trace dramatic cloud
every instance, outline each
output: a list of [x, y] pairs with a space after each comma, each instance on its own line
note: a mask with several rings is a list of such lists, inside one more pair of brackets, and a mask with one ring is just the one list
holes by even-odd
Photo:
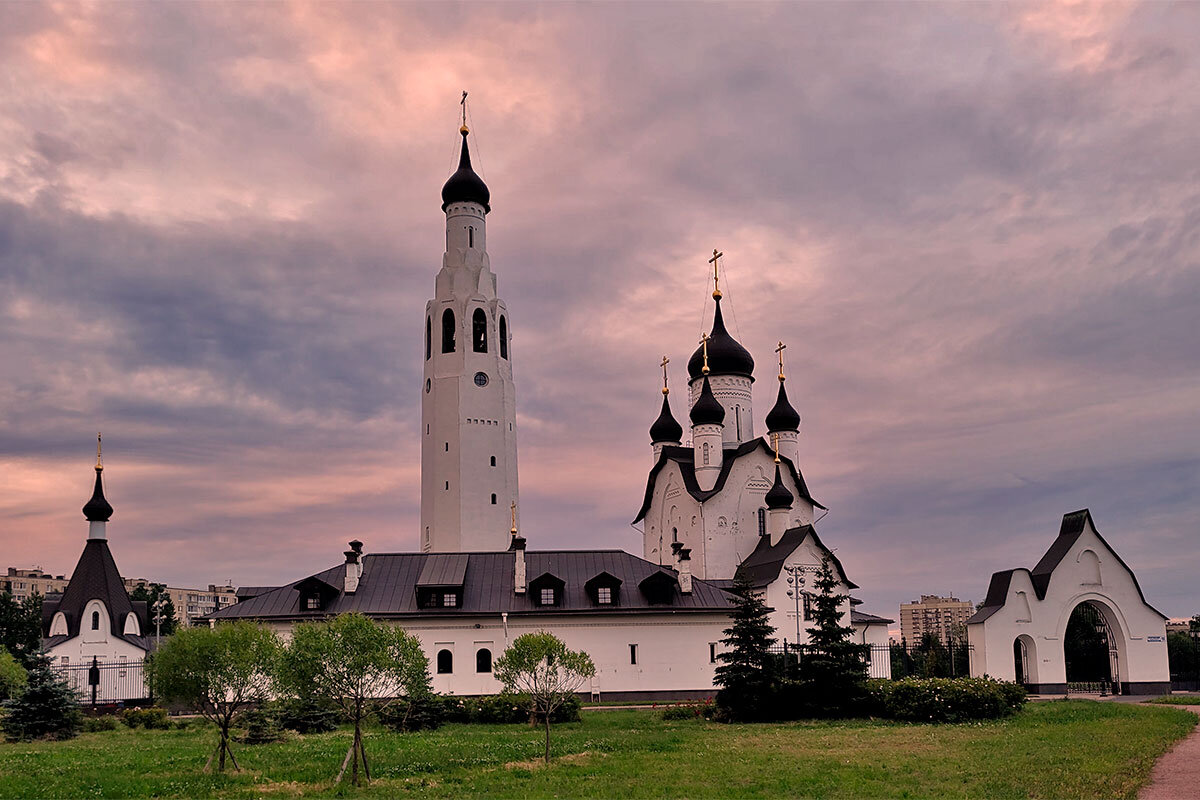
[[438, 189], [454, 165], [459, 91], [470, 89], [478, 163], [493, 192], [488, 248], [512, 317], [519, 407], [522, 521], [532, 546], [641, 548], [631, 526], [651, 460], [645, 431], [657, 412], [657, 360], [670, 354], [675, 384], [711, 313], [705, 253], [722, 248], [734, 331], [759, 361], [758, 419], [773, 400], [772, 346], [788, 342], [789, 391], [804, 417], [801, 464], [812, 491], [833, 510], [819, 525], [859, 585], [868, 611], [894, 616], [897, 603], [934, 591], [980, 600], [992, 570], [1033, 563], [1051, 542], [1062, 513], [1089, 506], [1104, 534], [1138, 572], [1149, 600], [1171, 616], [1198, 612], [1200, 501], [1200, 175], [1195, 132], [1200, 129], [1200, 8], [1188, 5], [598, 4], [140, 4], [8, 5], [0, 48], [0, 461], [8, 490], [0, 495], [4, 564], [68, 572], [82, 544], [93, 432], [105, 431], [114, 549], [123, 571], [182, 584], [269, 584], [327, 567], [354, 536], [374, 551], [412, 549], [417, 544], [421, 320], [444, 245]]

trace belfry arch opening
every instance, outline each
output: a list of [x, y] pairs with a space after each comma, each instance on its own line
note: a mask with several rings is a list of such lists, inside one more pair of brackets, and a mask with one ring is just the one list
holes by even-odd
[[451, 353], [455, 352], [456, 346], [455, 336], [456, 330], [455, 316], [452, 309], [446, 308], [443, 313], [442, 318], [442, 353]]
[[483, 309], [478, 308], [473, 312], [472, 323], [472, 335], [473, 351], [479, 353], [488, 353], [487, 332], [487, 321], [486, 314]]

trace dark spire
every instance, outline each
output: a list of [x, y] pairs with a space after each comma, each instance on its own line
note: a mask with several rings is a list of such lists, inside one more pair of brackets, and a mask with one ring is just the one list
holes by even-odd
[[712, 424], [723, 424], [725, 415], [724, 408], [714, 395], [707, 377], [705, 376], [700, 395], [690, 411], [690, 418], [693, 425]]
[[787, 397], [784, 382], [780, 381], [776, 403], [766, 416], [767, 429], [769, 433], [774, 432], [798, 431], [801, 420], [799, 413], [792, 407]]
[[668, 396], [664, 393], [663, 398], [661, 413], [652, 425], [649, 432], [652, 443], [677, 443], [682, 441], [683, 431], [682, 427], [674, 418], [669, 405]]
[[443, 211], [453, 202], [473, 202], [483, 206], [485, 212], [490, 212], [490, 191], [484, 182], [474, 171], [471, 164], [467, 140], [469, 131], [465, 125], [459, 130], [463, 138], [459, 165], [457, 170], [442, 187]]
[[769, 509], [784, 509], [791, 508], [793, 504], [793, 495], [784, 485], [781, 478], [780, 464], [776, 464], [776, 469], [774, 483], [770, 490], [766, 493], [765, 500], [766, 504]]
[[[728, 333], [724, 324], [720, 297], [715, 297], [715, 310], [712, 330], [707, 342], [709, 375], [738, 375], [753, 378], [754, 361], [749, 352]], [[702, 346], [693, 353], [688, 363], [689, 377], [694, 380], [703, 377], [704, 355], [704, 347]]]

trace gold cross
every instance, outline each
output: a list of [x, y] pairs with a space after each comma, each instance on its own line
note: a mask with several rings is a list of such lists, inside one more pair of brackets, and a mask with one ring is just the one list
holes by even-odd
[[97, 437], [97, 455], [96, 470], [102, 470], [101, 452], [102, 442], [101, 434], [102, 433], [98, 432]]
[[460, 104], [462, 107], [462, 123], [461, 132], [465, 133], [469, 132], [466, 123], [466, 109], [465, 104], [468, 96], [468, 92], [464, 90], [462, 94], [462, 98]]
[[779, 379], [782, 383], [785, 380], [783, 358], [783, 352], [786, 348], [786, 346], [781, 340], [775, 350], [779, 358]]
[[772, 437], [774, 449], [774, 460], [776, 464], [780, 463], [778, 444], [779, 442], [779, 433], [773, 433]]
[[665, 395], [669, 394], [669, 390], [667, 384], [668, 377], [667, 366], [670, 362], [670, 360], [665, 354], [660, 365], [663, 370], [663, 384], [662, 393]]
[[718, 270], [719, 262], [719, 258], [723, 257], [723, 253], [714, 248], [713, 257], [708, 261], [713, 265], [714, 273], [714, 290], [713, 295], [714, 299], [719, 299], [723, 296], [719, 289], [719, 274]]
[[703, 358], [702, 374], [707, 375], [710, 371], [708, 364], [707, 341], [708, 343], [709, 338], [707, 333], [703, 333], [701, 339]]
[[512, 520], [511, 525], [510, 533], [515, 536], [517, 533], [516, 518], [515, 513], [516, 505], [514, 500], [510, 505], [511, 519]]

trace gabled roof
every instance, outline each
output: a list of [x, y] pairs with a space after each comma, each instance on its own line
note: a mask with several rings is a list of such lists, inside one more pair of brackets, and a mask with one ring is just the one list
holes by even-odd
[[[722, 492], [735, 461], [760, 449], [774, 459], [774, 452], [765, 439], [761, 437], [742, 443], [736, 448], [723, 450], [721, 470], [712, 489], [708, 491], [701, 490], [695, 475], [694, 448], [678, 446], [664, 446], [657, 461], [649, 473], [643, 504], [633, 522], [640, 522], [648, 512], [652, 501], [655, 482], [658, 475], [668, 462], [675, 462], [679, 467], [687, 491], [696, 501], [703, 502]], [[786, 466], [798, 489], [801, 497], [817, 508], [827, 508], [813, 499], [799, 470], [791, 460], [781, 455], [781, 463]]]
[[54, 612], [61, 611], [66, 617], [69, 637], [78, 636], [86, 605], [94, 598], [104, 602], [108, 610], [112, 635], [144, 649], [150, 647], [145, 636], [128, 636], [123, 633], [126, 616], [131, 612], [138, 616], [140, 631], [148, 631], [144, 604], [139, 610], [135, 608], [129, 597], [106, 540], [102, 539], [88, 539], [82, 554], [62, 595], [47, 618], [47, 608], [43, 613], [43, 635], [48, 635]]
[[1054, 571], [1074, 546], [1082, 534], [1090, 527], [1100, 541], [1128, 573], [1143, 603], [1165, 619], [1168, 618], [1148, 603], [1134, 573], [1099, 532], [1087, 508], [1064, 515], [1058, 535], [1050, 547], [1031, 571], [1020, 568], [993, 573], [983, 606], [968, 620], [967, 624], [983, 622], [1003, 606], [1006, 601], [1013, 574], [1021, 570], [1030, 575], [1037, 599], [1044, 600]]
[[853, 624], [890, 624], [895, 622], [895, 620], [865, 613], [856, 610], [852, 608], [850, 614], [850, 622]]
[[787, 530], [775, 545], [771, 545], [769, 536], [761, 536], [755, 549], [738, 568], [738, 576], [748, 581], [755, 587], [767, 586], [777, 579], [785, 561], [807, 538], [811, 537], [815, 545], [822, 550], [831, 561], [840, 579], [851, 589], [860, 588], [849, 580], [841, 563], [833, 552], [824, 546], [810, 524]]
[[[667, 605], [652, 605], [638, 591], [623, 597], [620, 607], [598, 606], [587, 594], [586, 583], [605, 572], [626, 585], [637, 585], [656, 572], [674, 581], [673, 571], [619, 550], [585, 550], [581, 551], [526, 551], [527, 575], [540, 576], [549, 574], [565, 582], [560, 603], [551, 607], [539, 605], [531, 596], [514, 592], [514, 551], [451, 554], [403, 553], [366, 554], [363, 558], [363, 571], [356, 593], [348, 595], [340, 590], [345, 567], [342, 563], [308, 577], [338, 588], [337, 595], [319, 611], [301, 610], [297, 581], [213, 612], [205, 619], [317, 619], [333, 614], [356, 611], [372, 616], [392, 618], [427, 618], [433, 616], [476, 616], [482, 614], [542, 615], [549, 614], [611, 614], [712, 612], [727, 613], [731, 606], [731, 595], [706, 580], [692, 579], [693, 593], [684, 595], [675, 585]], [[419, 609], [416, 588], [427, 563], [438, 556], [460, 556], [466, 559], [461, 608]]]

